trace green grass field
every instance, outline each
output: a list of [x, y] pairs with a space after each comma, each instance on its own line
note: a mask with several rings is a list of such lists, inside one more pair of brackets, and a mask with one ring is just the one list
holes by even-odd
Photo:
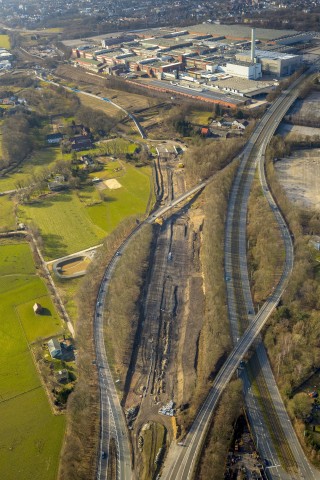
[[9, 35], [0, 34], [0, 48], [10, 49], [11, 45], [10, 44], [10, 40]]
[[188, 116], [188, 120], [192, 123], [203, 125], [208, 125], [209, 121], [209, 117], [213, 114], [212, 113], [208, 111], [206, 112], [194, 110], [192, 110], [190, 114]]
[[132, 215], [144, 214], [147, 206], [150, 192], [150, 168], [146, 167], [136, 168], [126, 163], [125, 168], [126, 170], [124, 175], [117, 178], [122, 187], [118, 189], [112, 190], [107, 189], [103, 191], [106, 197], [106, 201], [98, 205], [88, 207], [88, 213], [93, 222], [108, 233], [114, 229], [123, 218]]
[[69, 154], [62, 154], [60, 148], [52, 147], [36, 151], [32, 154], [31, 158], [21, 164], [18, 170], [11, 173], [3, 177], [0, 177], [0, 192], [3, 191], [12, 190], [18, 187], [20, 183], [30, 180], [33, 174], [37, 174], [46, 167], [51, 167], [59, 160], [69, 160], [72, 156]]
[[65, 192], [41, 200], [41, 202], [23, 206], [20, 207], [21, 220], [27, 222], [34, 221], [40, 229], [44, 243], [44, 253], [46, 258], [51, 259], [57, 258], [100, 243], [102, 238], [105, 236], [105, 231], [94, 224], [87, 213], [86, 208], [74, 192]]
[[[104, 189], [105, 201], [101, 200], [97, 188], [89, 186], [80, 191], [60, 193], [30, 204], [19, 207], [19, 220], [26, 223], [35, 222], [40, 229], [44, 244], [44, 256], [49, 260], [64, 256], [101, 243], [101, 240], [117, 226], [119, 222], [129, 215], [137, 215], [145, 213], [148, 203], [150, 192], [150, 184], [151, 171], [150, 167], [137, 168], [123, 161], [123, 170], [117, 173], [121, 176], [119, 180], [122, 187], [116, 190]], [[112, 173], [115, 164], [119, 166], [118, 162], [112, 162], [111, 172], [108, 168], [103, 172], [106, 178], [114, 178], [116, 173]]]
[[12, 229], [16, 228], [15, 227], [15, 221], [14, 210], [12, 201], [7, 197], [9, 196], [0, 196], [0, 231], [4, 231]]
[[[53, 416], [31, 355], [29, 342], [41, 338], [53, 335], [63, 331], [63, 326], [54, 308], [44, 283], [36, 274], [29, 245], [25, 243], [7, 244], [1, 243], [0, 248], [0, 390], [0, 429], [1, 443], [0, 454], [1, 476], [7, 480], [27, 480], [42, 479], [55, 480], [65, 424], [64, 416]], [[47, 308], [46, 315], [36, 316], [31, 308], [36, 300]]]

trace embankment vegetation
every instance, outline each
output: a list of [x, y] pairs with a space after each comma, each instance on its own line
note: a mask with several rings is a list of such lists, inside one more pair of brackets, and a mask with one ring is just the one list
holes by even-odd
[[78, 368], [78, 381], [74, 391], [69, 398], [67, 408], [67, 426], [64, 446], [62, 451], [59, 475], [59, 480], [94, 480], [96, 476], [96, 463], [99, 439], [99, 403], [97, 367], [92, 363], [95, 359], [94, 342], [94, 332], [93, 319], [98, 291], [106, 266], [122, 242], [134, 227], [136, 223], [136, 216], [124, 220], [106, 239], [94, 258], [80, 286], [78, 294], [78, 309], [79, 315], [76, 325], [76, 339], [78, 354], [77, 364]]
[[203, 316], [203, 322], [198, 341], [198, 349], [195, 366], [197, 377], [193, 400], [189, 408], [183, 411], [179, 421], [184, 433], [196, 413], [199, 406], [207, 393], [213, 379], [231, 347], [231, 341], [226, 301], [226, 293], [224, 277], [224, 227], [229, 195], [237, 164], [235, 163], [217, 174], [213, 181], [207, 186], [203, 195], [199, 198], [199, 202], [203, 201], [205, 218], [204, 223], [201, 250], [201, 261], [204, 280], [205, 302], [205, 310]]
[[[296, 426], [302, 442], [305, 446], [314, 462], [319, 464], [320, 458], [319, 447], [310, 435], [303, 436], [305, 418], [301, 413], [300, 397], [296, 398], [300, 387], [308, 378], [320, 368], [320, 358], [319, 347], [320, 333], [319, 310], [320, 287], [317, 263], [315, 253], [309, 243], [310, 235], [320, 235], [320, 213], [311, 210], [305, 211], [290, 202], [278, 180], [274, 164], [274, 159], [285, 155], [288, 147], [281, 137], [274, 137], [267, 151], [267, 178], [272, 191], [294, 237], [294, 248], [295, 260], [293, 272], [283, 297], [281, 303], [273, 315], [266, 330], [264, 339], [276, 379], [287, 404], [289, 411], [294, 418]], [[269, 257], [274, 254], [275, 245], [267, 240], [264, 244], [264, 255]], [[259, 275], [263, 275], [266, 266], [262, 255], [260, 255], [256, 265], [256, 271], [260, 271]], [[265, 218], [260, 216], [260, 228], [264, 229]]]
[[127, 247], [114, 273], [113, 278], [108, 291], [106, 302], [106, 312], [105, 339], [109, 361], [112, 363], [113, 370], [117, 376], [122, 380], [120, 386], [124, 384], [126, 374], [129, 366], [134, 344], [140, 313], [141, 306], [139, 300], [141, 297], [141, 290], [148, 267], [148, 261], [152, 239], [153, 229], [152, 225], [145, 225]]
[[245, 139], [243, 136], [242, 138], [238, 138], [219, 140], [213, 142], [209, 140], [198, 139], [188, 150], [184, 156], [183, 159], [185, 166], [187, 178], [189, 184], [195, 184], [201, 180], [209, 177], [225, 167], [242, 149], [245, 143]]
[[[250, 194], [248, 208], [248, 224], [247, 229], [248, 251], [248, 270], [253, 300], [256, 305], [263, 303], [278, 281], [283, 269], [285, 254], [284, 246], [278, 224], [270, 207], [264, 195], [257, 175], [256, 174]], [[268, 247], [272, 244], [272, 249]]]
[[224, 476], [226, 465], [226, 460], [231, 441], [233, 436], [235, 423], [241, 411], [242, 405], [242, 384], [241, 380], [233, 380], [227, 387], [220, 400], [219, 405], [214, 416], [204, 449], [203, 455], [200, 462], [196, 476], [197, 480], [221, 480]]

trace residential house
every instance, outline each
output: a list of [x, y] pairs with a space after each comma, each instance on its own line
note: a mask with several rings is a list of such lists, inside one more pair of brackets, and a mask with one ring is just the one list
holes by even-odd
[[51, 191], [59, 191], [64, 190], [68, 188], [68, 184], [64, 183], [63, 183], [59, 181], [54, 180], [54, 181], [48, 183], [48, 189]]
[[209, 128], [205, 127], [202, 127], [200, 132], [203, 137], [208, 137], [210, 136], [210, 132]]
[[48, 341], [48, 346], [49, 352], [52, 358], [58, 358], [61, 356], [62, 352], [60, 342], [55, 338], [53, 338]]
[[232, 127], [241, 130], [245, 130], [246, 128], [249, 124], [249, 122], [245, 120], [243, 121], [234, 120], [232, 123]]
[[80, 157], [82, 158], [81, 159], [86, 166], [92, 166], [94, 165], [94, 161], [92, 157], [89, 155], [84, 155]]
[[87, 150], [93, 148], [93, 143], [91, 139], [86, 135], [81, 135], [73, 137], [70, 140], [72, 150], [76, 151]]

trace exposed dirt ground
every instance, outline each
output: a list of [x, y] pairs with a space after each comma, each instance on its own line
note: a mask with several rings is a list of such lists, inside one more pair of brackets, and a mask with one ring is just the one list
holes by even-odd
[[309, 137], [319, 136], [320, 138], [320, 128], [311, 127], [296, 125], [289, 124], [287, 123], [282, 123], [278, 130], [278, 133], [285, 136], [286, 140], [290, 140], [294, 137], [300, 136]]
[[314, 91], [307, 95], [307, 96], [304, 100], [300, 100], [296, 101], [289, 111], [287, 116], [294, 115], [298, 115], [299, 117], [308, 119], [311, 115], [315, 119], [320, 120], [320, 91]]
[[[133, 443], [135, 451], [135, 462], [137, 474], [139, 477], [139, 465], [143, 463], [138, 444], [139, 432], [145, 423], [152, 420], [164, 425], [168, 432], [169, 441], [176, 436], [175, 418], [168, 415], [159, 414], [159, 408], [172, 399], [176, 406], [189, 402], [193, 392], [195, 381], [195, 367], [197, 359], [197, 345], [199, 333], [202, 324], [203, 298], [199, 253], [203, 218], [199, 211], [188, 205], [176, 211], [172, 217], [159, 226], [145, 294], [144, 310], [141, 314], [141, 334], [139, 344], [136, 348], [136, 357], [127, 382], [128, 393], [125, 398], [125, 408], [140, 405], [139, 414], [133, 425]], [[177, 167], [178, 160], [172, 155], [162, 157], [163, 198], [167, 203], [185, 191], [184, 171]]]
[[279, 179], [292, 203], [305, 208], [314, 208], [320, 211], [320, 149], [310, 149], [306, 150], [300, 150], [295, 152], [289, 157], [276, 162], [275, 166]]

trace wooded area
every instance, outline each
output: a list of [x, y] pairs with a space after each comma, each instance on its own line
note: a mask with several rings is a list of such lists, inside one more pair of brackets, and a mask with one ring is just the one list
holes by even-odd
[[[273, 162], [275, 158], [279, 158], [284, 155], [287, 150], [287, 146], [281, 137], [274, 137], [267, 152], [267, 171], [268, 181], [277, 200], [278, 204], [286, 219], [294, 236], [294, 244], [295, 260], [293, 272], [281, 302], [273, 316], [266, 331], [264, 340], [267, 347], [269, 356], [278, 384], [288, 406], [290, 415], [294, 415], [300, 432], [304, 430], [303, 420], [307, 405], [301, 401], [300, 394], [296, 395], [297, 391], [301, 384], [320, 368], [320, 353], [319, 349], [320, 333], [319, 311], [320, 301], [319, 267], [315, 256], [315, 252], [309, 244], [310, 235], [320, 235], [320, 213], [311, 210], [305, 211], [292, 205], [288, 199], [277, 178]], [[320, 460], [319, 448], [308, 436], [300, 435], [302, 443], [306, 445], [312, 460], [319, 464]], [[274, 247], [272, 243], [267, 243], [265, 247], [271, 253]], [[307, 397], [307, 393], [303, 392], [304, 397]], [[261, 225], [265, 220], [261, 218]]]
[[202, 328], [199, 336], [197, 358], [195, 366], [197, 376], [195, 392], [190, 407], [182, 413], [180, 420], [182, 432], [186, 430], [192, 420], [205, 397], [217, 372], [231, 348], [231, 341], [226, 301], [226, 293], [224, 277], [224, 229], [229, 193], [238, 164], [234, 163], [218, 174], [199, 198], [199, 202], [203, 204], [205, 216], [201, 246], [201, 261], [204, 279], [205, 305]]
[[190, 147], [183, 157], [185, 165], [187, 177], [190, 184], [194, 184], [214, 174], [226, 166], [241, 150], [245, 142], [244, 137], [224, 140], [211, 141], [200, 139], [197, 141], [195, 140], [194, 145]]
[[227, 387], [222, 395], [217, 409], [213, 419], [204, 450], [198, 469], [196, 476], [197, 480], [223, 480], [226, 467], [226, 460], [230, 444], [232, 440], [235, 423], [240, 413], [243, 404], [242, 397], [242, 384], [241, 380], [233, 380]]
[[153, 233], [153, 229], [152, 225], [146, 224], [132, 240], [128, 246], [119, 262], [112, 278], [106, 300], [106, 307], [105, 314], [106, 318], [105, 335], [105, 339], [109, 363], [111, 363], [112, 368], [121, 381], [122, 386], [125, 382], [125, 378], [129, 365], [134, 345], [135, 336], [139, 320], [141, 306], [140, 301], [142, 293], [142, 287], [148, 267], [148, 261]]

